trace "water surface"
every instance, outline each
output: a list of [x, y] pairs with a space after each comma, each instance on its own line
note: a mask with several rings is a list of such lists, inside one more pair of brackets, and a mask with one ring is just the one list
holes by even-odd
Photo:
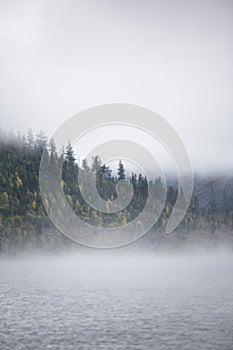
[[127, 257], [104, 255], [67, 256], [52, 258], [33, 258], [0, 260], [0, 346], [1, 350], [56, 349], [108, 350], [113, 349], [135, 350], [206, 349], [214, 350], [220, 349], [229, 350], [233, 348], [233, 257], [230, 253], [221, 252], [208, 255], [203, 253], [189, 256], [137, 256]]

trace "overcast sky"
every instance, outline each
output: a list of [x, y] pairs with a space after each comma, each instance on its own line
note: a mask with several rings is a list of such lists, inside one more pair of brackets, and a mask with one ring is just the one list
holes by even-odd
[[137, 104], [154, 110], [169, 121], [179, 133], [189, 151], [196, 171], [205, 168], [218, 170], [224, 168], [233, 169], [233, 0], [147, 1], [130, 0], [82, 1], [72, 0], [54, 1], [34, 0], [25, 1], [0, 0], [0, 123], [3, 128], [24, 131], [31, 127], [37, 133], [41, 128], [49, 135], [69, 117], [86, 108], [99, 104], [114, 102], [123, 102]]

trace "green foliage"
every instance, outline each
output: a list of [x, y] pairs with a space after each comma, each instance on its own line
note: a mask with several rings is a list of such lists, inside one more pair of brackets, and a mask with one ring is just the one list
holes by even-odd
[[[123, 162], [119, 162], [117, 170], [118, 177], [114, 177], [110, 168], [102, 163], [99, 156], [94, 157], [90, 166], [85, 159], [80, 169], [75, 161], [75, 154], [70, 142], [62, 154], [58, 154], [53, 139], [48, 143], [45, 135], [42, 131], [35, 138], [30, 129], [26, 137], [19, 133], [15, 136], [0, 130], [0, 251], [14, 254], [21, 250], [31, 250], [36, 247], [45, 250], [60, 251], [73, 244], [58, 232], [50, 221], [43, 206], [39, 189], [39, 169], [42, 150], [46, 152], [47, 162], [56, 179], [58, 165], [63, 161], [63, 168], [61, 186], [69, 204], [81, 219], [93, 225], [100, 227], [106, 226], [111, 227], [124, 225], [136, 218], [143, 209], [147, 200], [148, 192], [148, 180], [141, 174], [133, 174], [128, 177], [134, 188], [134, 195], [130, 204], [122, 210], [116, 213], [108, 214], [109, 202], [117, 198], [116, 186], [118, 181], [127, 177]], [[207, 200], [203, 205], [203, 191], [196, 191], [193, 195], [187, 214], [178, 228], [181, 232], [188, 233], [193, 230], [207, 230], [213, 233], [218, 229], [233, 229], [233, 186], [231, 181], [224, 185], [221, 198], [216, 194], [214, 184], [210, 182]], [[95, 180], [99, 194], [106, 202], [106, 213], [99, 212], [88, 205], [82, 197], [78, 183], [78, 171], [82, 171], [86, 179], [91, 175]], [[177, 197], [177, 187], [169, 185], [167, 193], [166, 202], [161, 215], [153, 230], [158, 231], [163, 231], [170, 216]], [[149, 183], [156, 203], [159, 204], [163, 197], [165, 189], [160, 178], [156, 178]], [[55, 200], [52, 191], [46, 194], [45, 206], [47, 210]], [[143, 224], [138, 220], [138, 226]], [[152, 209], [156, 212], [156, 206]]]

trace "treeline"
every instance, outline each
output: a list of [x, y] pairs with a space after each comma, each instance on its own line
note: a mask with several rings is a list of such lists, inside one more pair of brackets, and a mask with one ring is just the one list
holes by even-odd
[[[93, 158], [92, 164], [88, 164], [84, 159], [80, 168], [76, 162], [74, 151], [70, 144], [61, 152], [57, 152], [55, 143], [47, 140], [46, 135], [42, 132], [34, 136], [31, 130], [25, 135], [4, 132], [0, 129], [0, 252], [14, 254], [22, 250], [34, 250], [35, 248], [54, 252], [70, 248], [72, 242], [61, 234], [52, 224], [45, 211], [41, 198], [39, 188], [39, 169], [42, 152], [45, 151], [49, 163], [54, 165], [54, 170], [62, 161], [63, 169], [61, 185], [68, 202], [78, 216], [83, 220], [95, 226], [104, 227], [111, 227], [124, 225], [136, 218], [143, 209], [147, 200], [148, 190], [148, 180], [141, 174], [135, 174], [127, 175], [123, 164], [120, 160], [115, 175], [109, 167], [101, 163], [99, 156]], [[220, 190], [215, 186], [215, 182], [205, 180], [197, 183], [190, 205], [185, 217], [177, 229], [185, 235], [194, 230], [209, 231], [213, 233], [217, 230], [233, 230], [233, 181], [224, 182]], [[100, 212], [94, 209], [86, 203], [81, 194], [77, 179], [80, 171], [95, 177], [98, 191], [101, 196], [106, 202], [106, 213]], [[134, 190], [133, 199], [125, 209], [115, 213], [108, 213], [108, 206], [111, 201], [117, 198], [116, 185], [118, 181], [126, 178], [132, 183]], [[151, 230], [155, 233], [164, 231], [177, 197], [177, 187], [170, 185], [167, 190], [165, 206], [157, 222]], [[165, 189], [160, 178], [156, 178], [152, 182], [150, 179], [150, 187], [158, 201], [162, 200]], [[54, 199], [52, 193], [48, 193], [44, 204], [49, 207]], [[203, 198], [203, 193], [207, 193], [207, 198]]]

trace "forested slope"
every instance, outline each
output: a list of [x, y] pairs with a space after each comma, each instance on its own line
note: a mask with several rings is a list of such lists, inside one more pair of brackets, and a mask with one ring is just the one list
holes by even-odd
[[[63, 161], [63, 174], [61, 183], [67, 200], [77, 215], [90, 224], [101, 227], [106, 223], [110, 226], [123, 225], [137, 217], [145, 205], [148, 187], [147, 179], [142, 174], [133, 174], [127, 176], [123, 163], [119, 163], [115, 176], [109, 167], [102, 163], [97, 155], [89, 166], [84, 159], [81, 169], [76, 164], [73, 148], [69, 145], [61, 152], [57, 153], [54, 142], [47, 143], [47, 139], [43, 132], [34, 137], [30, 130], [26, 136], [10, 134], [0, 131], [0, 251], [4, 253], [16, 253], [22, 250], [32, 250], [36, 248], [41, 250], [58, 251], [67, 249], [73, 244], [55, 229], [45, 212], [42, 202], [39, 189], [39, 168], [42, 151], [47, 152], [47, 157], [54, 162], [54, 167]], [[177, 229], [185, 235], [193, 231], [201, 230], [214, 233], [216, 230], [229, 231], [233, 230], [233, 178], [218, 178], [210, 177], [196, 178], [193, 197], [185, 217]], [[134, 194], [132, 202], [122, 211], [110, 215], [101, 213], [88, 206], [82, 197], [77, 180], [79, 171], [93, 174], [96, 178], [97, 187], [100, 194], [106, 201], [106, 210], [109, 202], [117, 197], [116, 188], [117, 181], [127, 177], [134, 186]], [[176, 186], [168, 186], [166, 201], [162, 214], [152, 230], [156, 232], [163, 232], [175, 202], [177, 194]], [[155, 178], [151, 183], [155, 196], [158, 200], [162, 197], [165, 190], [161, 181], [155, 174]], [[48, 207], [52, 198], [48, 192]]]

